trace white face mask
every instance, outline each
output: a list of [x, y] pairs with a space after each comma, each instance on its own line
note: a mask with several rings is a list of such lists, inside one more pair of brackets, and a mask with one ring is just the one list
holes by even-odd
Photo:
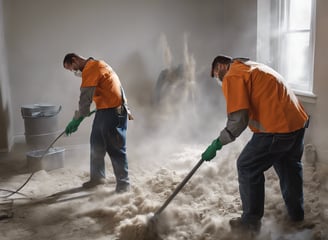
[[73, 71], [73, 72], [76, 77], [82, 77], [82, 72], [80, 70], [77, 70]]
[[213, 77], [213, 79], [217, 81], [218, 85], [222, 87], [222, 81], [217, 77]]

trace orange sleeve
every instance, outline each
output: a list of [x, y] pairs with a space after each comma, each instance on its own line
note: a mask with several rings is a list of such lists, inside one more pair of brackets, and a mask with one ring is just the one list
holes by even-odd
[[239, 110], [245, 109], [249, 109], [250, 107], [250, 102], [248, 88], [246, 83], [242, 77], [234, 75], [231, 75], [224, 78], [222, 87], [223, 93], [226, 99], [227, 111], [227, 113], [230, 113], [235, 112]]

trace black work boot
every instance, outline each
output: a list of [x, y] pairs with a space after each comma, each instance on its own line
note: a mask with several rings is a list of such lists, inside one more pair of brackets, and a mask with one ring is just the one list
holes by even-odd
[[261, 226], [261, 222], [260, 220], [253, 222], [249, 222], [243, 221], [241, 217], [237, 217], [230, 220], [229, 222], [231, 230], [231, 231], [240, 232], [249, 232], [254, 234], [258, 234], [260, 232]]
[[116, 187], [116, 193], [122, 193], [129, 192], [130, 190], [130, 184], [118, 184]]
[[106, 182], [107, 182], [105, 178], [101, 178], [99, 179], [91, 179], [90, 181], [83, 183], [82, 187], [87, 189], [90, 188], [97, 187], [95, 186], [106, 184]]

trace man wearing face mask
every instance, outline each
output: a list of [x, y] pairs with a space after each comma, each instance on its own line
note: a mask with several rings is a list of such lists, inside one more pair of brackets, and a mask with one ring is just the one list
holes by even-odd
[[82, 185], [87, 188], [106, 183], [105, 167], [104, 158], [107, 151], [111, 160], [116, 180], [116, 192], [124, 192], [129, 190], [130, 186], [128, 174], [128, 163], [126, 153], [126, 142], [127, 118], [133, 119], [128, 108], [123, 89], [118, 76], [110, 66], [103, 61], [90, 58], [85, 58], [73, 53], [69, 53], [64, 57], [63, 64], [64, 68], [72, 72], [77, 76], [82, 78], [80, 90], [79, 109], [76, 111], [72, 120], [67, 126], [65, 131], [67, 136], [78, 130], [79, 125], [86, 116], [90, 115], [90, 106], [93, 100], [96, 106], [96, 111], [90, 139], [90, 180]]
[[222, 90], [226, 99], [227, 117], [227, 124], [220, 134], [202, 154], [202, 159], [209, 162], [223, 146], [235, 140], [248, 126], [254, 134], [243, 150], [237, 160], [238, 180], [243, 212], [241, 217], [230, 220], [231, 229], [259, 233], [261, 225], [261, 221], [264, 213], [264, 172], [273, 166], [280, 180], [280, 186], [283, 198], [291, 221], [299, 222], [304, 220], [302, 166], [301, 159], [303, 152], [303, 141], [305, 129], [309, 122], [309, 118], [295, 95], [285, 82], [282, 76], [269, 67], [243, 58], [235, 59], [221, 55], [214, 58], [211, 75], [222, 82]]

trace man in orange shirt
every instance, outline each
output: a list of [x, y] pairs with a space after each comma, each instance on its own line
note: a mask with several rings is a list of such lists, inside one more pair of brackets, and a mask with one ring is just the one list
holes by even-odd
[[128, 163], [126, 153], [126, 143], [127, 117], [130, 113], [127, 107], [123, 89], [118, 76], [110, 66], [103, 61], [92, 59], [94, 58], [84, 58], [74, 53], [70, 53], [65, 56], [63, 62], [64, 68], [73, 72], [77, 76], [82, 77], [82, 81], [80, 89], [79, 108], [75, 113], [73, 120], [66, 127], [66, 134], [69, 135], [76, 131], [83, 118], [90, 114], [90, 106], [93, 100], [96, 106], [96, 111], [91, 133], [90, 142], [91, 152], [90, 159], [90, 181], [83, 184], [83, 187], [89, 188], [106, 182], [104, 158], [107, 151], [110, 157], [116, 179], [116, 192], [124, 192], [128, 190], [130, 186], [128, 174]]
[[280, 180], [281, 191], [291, 221], [303, 221], [304, 217], [303, 198], [303, 184], [301, 159], [303, 152], [303, 143], [305, 128], [308, 124], [309, 117], [292, 91], [287, 85], [281, 75], [276, 72], [268, 66], [244, 59], [233, 59], [229, 56], [216, 56], [213, 62], [211, 75], [217, 79], [222, 85], [222, 90], [226, 99], [227, 113], [227, 124], [220, 134], [205, 151], [202, 155], [202, 160], [209, 161], [216, 156], [216, 151], [221, 149], [225, 145], [235, 140], [248, 126], [254, 134], [241, 153], [237, 161], [239, 188], [243, 211], [241, 217], [230, 220], [231, 230], [249, 230], [253, 232], [259, 232], [261, 225], [261, 219], [264, 213], [264, 172], [273, 166]]

